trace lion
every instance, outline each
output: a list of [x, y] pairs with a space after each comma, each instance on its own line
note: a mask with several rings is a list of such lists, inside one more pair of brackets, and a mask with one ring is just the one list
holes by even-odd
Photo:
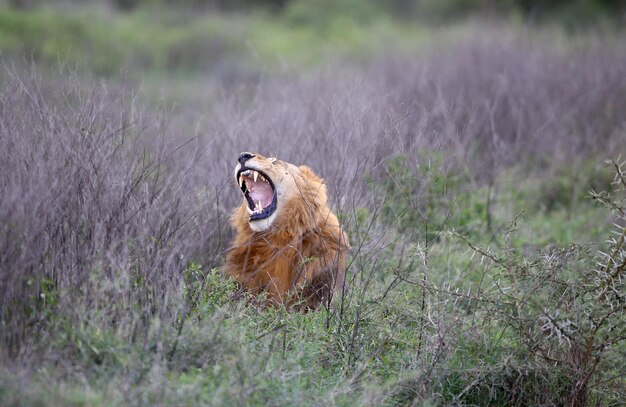
[[298, 166], [273, 158], [267, 158], [257, 153], [244, 152], [239, 155], [234, 175], [237, 183], [243, 194], [243, 203], [233, 211], [231, 222], [236, 234], [226, 256], [225, 272], [236, 279], [241, 286], [257, 295], [265, 294], [270, 304], [316, 310], [322, 303], [329, 304], [334, 292], [344, 288], [346, 253], [349, 247], [347, 235], [342, 229], [336, 216], [327, 205], [326, 185], [308, 166]]

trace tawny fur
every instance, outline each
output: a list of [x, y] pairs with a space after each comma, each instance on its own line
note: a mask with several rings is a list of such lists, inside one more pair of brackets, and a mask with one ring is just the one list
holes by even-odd
[[315, 175], [311, 169], [305, 166], [298, 167], [255, 154], [255, 163], [264, 165], [263, 169], [276, 185], [279, 203], [275, 218], [268, 230], [256, 232], [251, 229], [245, 200], [233, 213], [230, 221], [236, 232], [236, 236], [226, 256], [225, 272], [236, 279], [240, 284], [253, 293], [258, 294], [266, 293], [271, 303], [291, 305], [297, 303], [307, 308], [316, 308], [324, 301], [329, 301], [334, 292], [344, 287], [345, 263], [348, 240], [336, 216], [327, 205], [326, 188], [322, 179]]

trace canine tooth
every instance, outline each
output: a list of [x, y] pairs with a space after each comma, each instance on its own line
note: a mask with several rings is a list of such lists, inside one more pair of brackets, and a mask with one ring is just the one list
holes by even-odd
[[239, 185], [241, 189], [243, 185], [244, 180], [243, 182], [243, 177], [240, 176], [239, 179]]
[[257, 181], [257, 180], [259, 173], [257, 171], [253, 171], [253, 177], [255, 184]]

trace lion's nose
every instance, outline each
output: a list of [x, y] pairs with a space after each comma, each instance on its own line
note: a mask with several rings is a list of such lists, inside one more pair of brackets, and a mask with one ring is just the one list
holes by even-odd
[[239, 155], [238, 160], [240, 164], [244, 165], [246, 161], [254, 157], [254, 155], [248, 152], [244, 152]]

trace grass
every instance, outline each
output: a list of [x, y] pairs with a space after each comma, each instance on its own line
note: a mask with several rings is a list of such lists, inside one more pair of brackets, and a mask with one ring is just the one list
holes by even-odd
[[[26, 378], [18, 376], [3, 379], [5, 403], [43, 404], [110, 405], [118, 404], [197, 405], [246, 404], [358, 405], [399, 402], [470, 403], [537, 402], [562, 403], [568, 396], [563, 393], [571, 379], [561, 365], [555, 369], [528, 358], [528, 349], [515, 329], [517, 312], [511, 308], [511, 298], [495, 289], [492, 283], [507, 280], [493, 265], [487, 265], [461, 249], [463, 242], [453, 238], [439, 244], [429, 257], [430, 266], [420, 270], [428, 275], [420, 284], [409, 283], [411, 278], [419, 277], [419, 266], [389, 293], [385, 292], [390, 279], [373, 281], [364, 298], [359, 300], [363, 286], [356, 285], [353, 301], [346, 304], [342, 316], [337, 309], [305, 314], [290, 313], [280, 309], [262, 310], [224, 295], [233, 292], [232, 283], [213, 273], [199, 290], [201, 294], [180, 334], [173, 325], [153, 316], [141, 336], [130, 343], [111, 328], [104, 330], [89, 323], [46, 328], [62, 333], [38, 351], [48, 356], [42, 366]], [[569, 250], [579, 251], [575, 261], [591, 259], [593, 249], [556, 249], [553, 260], [545, 260], [542, 254], [519, 261], [542, 275], [553, 272], [552, 267], [563, 269]], [[467, 266], [483, 274], [481, 281], [474, 281], [454, 270], [445, 274], [445, 251], [456, 251]], [[591, 399], [606, 405], [616, 402], [621, 396], [619, 380], [610, 394], [591, 392]], [[604, 375], [620, 374], [619, 347], [607, 354]], [[61, 387], [48, 385], [60, 371], [68, 371]], [[427, 296], [428, 312], [424, 314], [415, 311], [423, 294]], [[551, 295], [534, 292], [534, 287], [532, 300], [550, 301]], [[526, 304], [533, 312], [545, 312], [544, 305]], [[457, 291], [463, 282], [468, 283], [466, 295]], [[573, 285], [578, 280], [558, 272]], [[529, 281], [547, 281], [536, 274]], [[421, 327], [426, 330], [422, 340], [417, 334]], [[572, 346], [552, 342], [551, 346]], [[197, 264], [191, 273], [200, 273]], [[176, 352], [169, 353], [177, 342]], [[425, 315], [430, 321], [423, 326]]]
[[165, 70], [186, 72], [213, 67], [220, 60], [237, 56], [245, 51], [245, 39], [248, 34], [245, 22], [235, 17], [214, 18], [210, 17], [194, 18], [190, 15], [173, 13], [163, 15], [147, 11], [141, 11], [127, 15], [111, 15], [94, 8], [85, 8], [69, 13], [56, 9], [38, 8], [28, 12], [3, 9], [0, 13], [0, 25], [2, 32], [0, 47], [4, 55], [19, 56], [25, 54], [44, 65], [66, 64], [70, 66], [76, 66], [100, 76], [118, 76], [139, 70], [158, 72]]
[[[98, 77], [143, 79], [180, 77], [185, 78], [226, 69], [246, 70], [245, 66], [251, 64], [271, 71], [288, 69], [305, 70], [322, 65], [331, 58], [365, 64], [384, 50], [389, 54], [421, 53], [437, 46], [454, 44], [467, 36], [491, 38], [495, 35], [529, 35], [515, 18], [506, 21], [509, 33], [505, 33], [496, 22], [461, 21], [445, 26], [416, 24], [410, 20], [397, 20], [374, 4], [361, 14], [352, 12], [361, 8], [347, 2], [331, 2], [323, 9], [304, 2], [295, 2], [279, 16], [262, 9], [253, 9], [246, 13], [204, 12], [182, 7], [154, 6], [123, 13], [96, 2], [72, 8], [49, 5], [39, 5], [26, 10], [13, 9], [0, 5], [0, 51], [3, 57], [13, 61], [32, 60], [42, 67], [52, 67], [53, 72], [60, 65], [66, 65]], [[565, 46], [588, 42], [585, 33], [566, 37], [561, 29], [538, 28], [532, 35], [538, 41], [546, 39], [556, 42], [559, 37]], [[609, 31], [603, 40], [619, 42], [619, 35]]]
[[[159, 19], [142, 10], [120, 17], [87, 10], [93, 21], [44, 9], [27, 13], [1, 11], [4, 62], [0, 100], [0, 182], [0, 405], [617, 405], [626, 397], [624, 314], [624, 163], [602, 163], [623, 150], [626, 65], [623, 40], [598, 37], [541, 42], [521, 29], [489, 28], [500, 35], [490, 38], [471, 29], [435, 45], [424, 35], [425, 47], [415, 54], [410, 47], [369, 53], [381, 45], [367, 42], [382, 30], [407, 39], [409, 34], [381, 19], [367, 34], [362, 26], [331, 22], [323, 40], [295, 15], [275, 23], [269, 16], [196, 16], [164, 13]], [[326, 309], [301, 315], [279, 308], [261, 309], [218, 271], [232, 235], [227, 218], [240, 199], [230, 175], [239, 151], [259, 151], [311, 167], [326, 180], [332, 203], [350, 237], [349, 291]], [[81, 34], [60, 44], [110, 51], [84, 68], [88, 75], [55, 65], [59, 46], [56, 30]], [[23, 70], [14, 55], [37, 46], [33, 66]], [[257, 65], [248, 63], [243, 39], [254, 33]], [[339, 55], [349, 48], [355, 55], [321, 64], [329, 43]], [[297, 67], [289, 70], [271, 68], [280, 57]], [[212, 69], [213, 54], [221, 63], [233, 56], [225, 69]], [[115, 76], [122, 64], [129, 69], [129, 78]], [[132, 76], [147, 76], [139, 87]]]
[[130, 13], [118, 14], [92, 6], [71, 11], [42, 7], [27, 11], [0, 9], [0, 49], [5, 57], [17, 58], [26, 55], [46, 66], [62, 64], [74, 66], [98, 76], [115, 77], [132, 75], [142, 71], [150, 76], [165, 73], [185, 76], [245, 63], [260, 64], [271, 67], [294, 66], [303, 67], [318, 65], [330, 56], [342, 56], [357, 60], [363, 60], [373, 55], [383, 46], [393, 43], [400, 49], [414, 48], [421, 43], [418, 39], [425, 36], [428, 31], [406, 25], [398, 25], [387, 19], [376, 19], [366, 26], [352, 19], [338, 17], [324, 25], [323, 29], [315, 22], [273, 17], [261, 11], [246, 14], [208, 14], [174, 9], [164, 12], [160, 9], [142, 8]]

